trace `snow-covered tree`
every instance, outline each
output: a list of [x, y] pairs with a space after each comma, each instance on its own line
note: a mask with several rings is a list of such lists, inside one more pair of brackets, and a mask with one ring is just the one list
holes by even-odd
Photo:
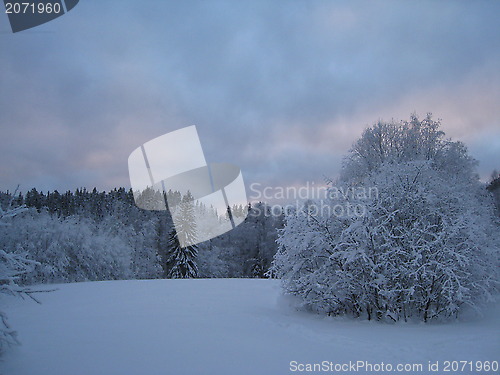
[[21, 276], [22, 284], [87, 281], [94, 280], [127, 279], [131, 276], [131, 255], [133, 251], [132, 244], [127, 243], [127, 237], [123, 236], [123, 232], [114, 233], [113, 228], [106, 220], [98, 225], [90, 219], [74, 216], [63, 218], [55, 217], [44, 211], [39, 213], [34, 210], [30, 211], [19, 217], [12, 218], [12, 226], [0, 229], [0, 242], [1, 246], [16, 254], [25, 254], [28, 259], [36, 261], [37, 265], [32, 271]]
[[[4, 294], [15, 296], [21, 296], [26, 295], [31, 296], [32, 291], [28, 288], [18, 285], [18, 281], [21, 276], [31, 271], [36, 263], [27, 259], [21, 254], [15, 254], [0, 248], [0, 292]], [[8, 322], [7, 315], [2, 311], [0, 311], [0, 354], [2, 354], [7, 347], [14, 344], [19, 344], [16, 331], [14, 331]], [[0, 203], [0, 226], [10, 225], [7, 221], [25, 210], [23, 206], [11, 208], [12, 199], [4, 210]]]
[[229, 263], [227, 258], [228, 252], [228, 248], [222, 248], [213, 244], [215, 241], [212, 239], [198, 245], [197, 265], [198, 269], [198, 276], [202, 278], [226, 278], [230, 276]]
[[161, 277], [162, 268], [160, 262], [161, 261], [160, 256], [157, 251], [157, 243], [155, 235], [156, 229], [156, 222], [152, 218], [143, 222], [138, 230], [133, 232], [132, 237], [127, 237], [132, 243], [133, 248], [131, 268], [135, 279], [153, 279]]
[[472, 179], [477, 179], [474, 169], [478, 162], [468, 155], [466, 147], [463, 143], [444, 139], [445, 133], [439, 129], [441, 123], [432, 119], [432, 115], [428, 114], [424, 119], [420, 120], [416, 115], [412, 115], [408, 121], [386, 123], [381, 121], [366, 129], [361, 137], [355, 142], [348, 155], [345, 157], [341, 174], [341, 179], [345, 182], [354, 183], [377, 171], [380, 166], [384, 164], [400, 163], [418, 160], [425, 160], [430, 161], [434, 169], [453, 174], [458, 174], [465, 178]]
[[[399, 124], [379, 123], [364, 132], [346, 159], [341, 179], [331, 186], [330, 200], [322, 203], [333, 209], [319, 212], [306, 207], [288, 216], [285, 228], [279, 234], [279, 250], [274, 260], [273, 271], [282, 278], [285, 291], [300, 297], [303, 306], [315, 311], [336, 315], [345, 313], [370, 318], [394, 320], [416, 318], [426, 321], [433, 319], [454, 317], [466, 307], [478, 308], [482, 303], [492, 300], [497, 290], [500, 241], [491, 199], [474, 174], [474, 161], [469, 157], [463, 144], [444, 140], [438, 124], [429, 117], [420, 122], [414, 115], [410, 122]], [[332, 192], [340, 187], [347, 189], [377, 187], [377, 194], [370, 196], [347, 195], [340, 198]], [[333, 207], [349, 205], [363, 205], [362, 214], [340, 215]]]
[[167, 262], [169, 270], [169, 278], [195, 278], [198, 274], [198, 270], [196, 262], [198, 247], [196, 244], [196, 227], [193, 198], [189, 191], [182, 199], [181, 203], [177, 206], [177, 211], [174, 218], [175, 226], [169, 233], [169, 253]]

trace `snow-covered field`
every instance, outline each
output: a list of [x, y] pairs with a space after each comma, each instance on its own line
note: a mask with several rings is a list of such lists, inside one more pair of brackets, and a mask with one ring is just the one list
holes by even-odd
[[[212, 279], [208, 280], [170, 280], [97, 282], [57, 285], [58, 291], [38, 295], [42, 305], [29, 301], [1, 298], [13, 326], [18, 330], [22, 346], [9, 349], [0, 365], [1, 373], [7, 375], [272, 375], [300, 373], [299, 364], [323, 363], [323, 371], [332, 363], [345, 365], [344, 371], [317, 373], [367, 373], [361, 367], [355, 372], [349, 362], [363, 361], [375, 366], [391, 364], [395, 373], [397, 364], [423, 364], [423, 371], [411, 371], [402, 373], [462, 374], [478, 372], [470, 371], [444, 372], [445, 361], [500, 361], [500, 308], [493, 309], [481, 320], [443, 324], [386, 324], [341, 318], [332, 318], [294, 311], [280, 295], [279, 282], [275, 280], [237, 279]], [[434, 365], [438, 360], [439, 372], [428, 371], [429, 360]]]

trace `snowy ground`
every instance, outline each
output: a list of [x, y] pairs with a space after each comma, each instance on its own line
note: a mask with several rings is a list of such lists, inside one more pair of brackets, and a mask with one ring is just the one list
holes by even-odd
[[[402, 372], [407, 373], [457, 374], [478, 373], [473, 371], [443, 372], [445, 361], [500, 361], [500, 310], [498, 306], [481, 320], [448, 324], [390, 324], [324, 317], [291, 310], [280, 296], [279, 283], [274, 280], [212, 279], [208, 280], [170, 280], [99, 282], [58, 285], [59, 291], [39, 295], [42, 305], [29, 301], [11, 299], [2, 301], [13, 325], [18, 331], [23, 345], [9, 350], [0, 365], [1, 373], [7, 375], [272, 375], [300, 373], [298, 365], [326, 362], [349, 365], [349, 361], [367, 361], [370, 365], [392, 364], [395, 373], [397, 364], [422, 364], [424, 371]], [[439, 362], [439, 372], [428, 372], [428, 362]], [[355, 373], [352, 366], [348, 371], [314, 373]], [[360, 367], [356, 373], [367, 373]]]

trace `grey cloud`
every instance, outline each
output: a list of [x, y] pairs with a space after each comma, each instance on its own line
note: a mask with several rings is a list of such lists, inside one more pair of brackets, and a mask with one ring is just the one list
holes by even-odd
[[[491, 83], [499, 82], [497, 68], [500, 64], [498, 13], [500, 4], [495, 2], [335, 2], [230, 2], [96, 1], [86, 0], [66, 16], [24, 34], [0, 34], [2, 47], [0, 81], [0, 127], [6, 140], [1, 152], [8, 161], [2, 168], [1, 189], [10, 188], [18, 183], [62, 189], [82, 186], [106, 188], [128, 184], [126, 161], [129, 153], [141, 143], [174, 129], [196, 123], [208, 160], [230, 161], [242, 166], [243, 173], [256, 181], [302, 181], [338, 171], [341, 156], [361, 133], [363, 128], [381, 117], [407, 118], [412, 111], [431, 112], [443, 119], [451, 134], [484, 146], [474, 148], [475, 155], [489, 169], [491, 154], [490, 139], [482, 137], [479, 144], [472, 135], [480, 128], [485, 133], [498, 126], [499, 113], [481, 101], [482, 92], [487, 92], [491, 101], [498, 103], [500, 95]], [[480, 103], [460, 112], [460, 99], [467, 95]]]

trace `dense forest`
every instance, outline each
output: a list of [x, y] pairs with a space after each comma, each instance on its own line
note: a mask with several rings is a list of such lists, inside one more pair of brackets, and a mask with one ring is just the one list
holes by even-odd
[[[0, 226], [0, 248], [10, 249], [37, 263], [33, 272], [23, 275], [21, 280], [23, 284], [69, 282], [95, 280], [173, 278], [171, 270], [176, 265], [169, 261], [174, 248], [169, 234], [173, 231], [173, 223], [168, 211], [143, 210], [137, 207], [132, 190], [121, 188], [106, 192], [94, 190], [79, 189], [62, 193], [55, 191], [45, 193], [33, 189], [24, 194], [6, 192], [0, 193], [0, 203], [3, 209], [25, 206], [27, 210], [9, 219], [9, 225]], [[269, 268], [276, 250], [277, 229], [283, 227], [283, 216], [270, 215], [269, 207], [261, 202], [245, 207], [233, 207], [231, 211], [236, 215], [240, 215], [248, 209], [248, 215], [245, 221], [235, 229], [211, 240], [198, 244], [194, 261], [197, 267], [197, 277], [264, 277]], [[169, 201], [182, 202], [181, 193], [169, 191]]]

